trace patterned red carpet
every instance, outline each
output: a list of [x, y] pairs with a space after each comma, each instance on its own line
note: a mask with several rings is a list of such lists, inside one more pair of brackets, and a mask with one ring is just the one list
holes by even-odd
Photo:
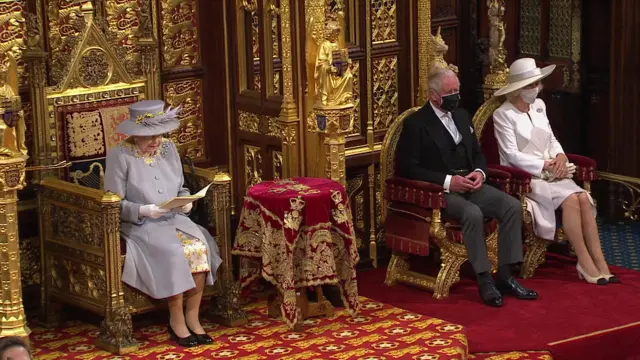
[[[240, 360], [283, 359], [364, 359], [368, 360], [383, 359], [483, 359], [487, 360], [528, 359], [546, 360], [551, 358], [547, 352], [522, 352], [507, 354], [487, 354], [467, 355], [467, 340], [462, 326], [416, 314], [361, 297], [363, 311], [354, 319], [342, 311], [337, 311], [333, 318], [310, 319], [306, 322], [304, 332], [296, 333], [289, 331], [281, 321], [268, 318], [265, 301], [248, 306], [250, 321], [245, 327], [228, 328], [207, 322], [204, 327], [217, 341], [212, 345], [186, 349], [176, 346], [170, 341], [164, 323], [138, 324], [136, 337], [142, 344], [141, 349], [135, 353], [120, 357], [95, 349], [94, 342], [99, 330], [97, 326], [77, 321], [68, 323], [64, 328], [50, 330], [34, 327], [31, 339], [35, 357], [42, 360], [55, 359], [111, 360], [156, 359], [161, 360], [186, 359], [235, 359]], [[156, 319], [166, 317], [157, 314]]]

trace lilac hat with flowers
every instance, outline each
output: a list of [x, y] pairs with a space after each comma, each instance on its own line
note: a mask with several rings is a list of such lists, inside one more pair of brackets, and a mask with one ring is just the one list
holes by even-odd
[[132, 104], [129, 108], [130, 119], [124, 121], [118, 125], [117, 130], [120, 133], [132, 136], [154, 136], [169, 133], [177, 129], [180, 125], [177, 115], [180, 109], [179, 107], [175, 108], [168, 107], [165, 111], [165, 103], [160, 100], [145, 100]]

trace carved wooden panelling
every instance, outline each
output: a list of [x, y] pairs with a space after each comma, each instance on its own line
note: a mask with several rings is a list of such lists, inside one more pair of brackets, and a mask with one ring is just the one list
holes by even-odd
[[280, 137], [281, 133], [277, 118], [243, 111], [238, 111], [238, 126], [239, 130], [257, 134], [278, 137]]
[[186, 80], [164, 83], [164, 93], [165, 101], [173, 107], [182, 106], [179, 116], [181, 121], [181, 127], [171, 135], [172, 140], [177, 144], [180, 150], [185, 152], [185, 154], [195, 160], [204, 158], [204, 133], [203, 120], [202, 97], [202, 80], [198, 79]]
[[550, 5], [549, 41], [549, 54], [551, 57], [570, 58], [571, 54], [572, 26], [572, 0], [551, 0]]
[[432, 12], [431, 10], [432, 17], [432, 21], [435, 21], [443, 19], [451, 18], [455, 18], [457, 13], [456, 9], [457, 5], [457, 0], [431, 0]]
[[188, 67], [200, 64], [199, 34], [197, 21], [198, 17], [197, 0], [161, 0], [162, 46], [163, 66], [165, 70], [178, 67]]
[[519, 41], [520, 45], [520, 52], [524, 54], [535, 55], [540, 55], [540, 39], [541, 19], [540, 0], [521, 0], [520, 5], [520, 37]]
[[282, 70], [281, 51], [281, 33], [280, 12], [276, 10], [279, 8], [279, 0], [274, 0], [271, 9], [270, 7], [271, 35], [271, 47], [273, 66], [272, 64], [273, 78], [273, 87], [271, 91], [275, 94], [282, 95], [282, 82], [283, 78], [281, 75]]
[[353, 128], [351, 134], [361, 134], [360, 99], [360, 61], [355, 61], [352, 63], [353, 85], [353, 91], [354, 113], [354, 117]]
[[357, 247], [361, 249], [366, 242], [362, 240], [366, 238], [367, 230], [365, 227], [365, 220], [368, 216], [369, 207], [367, 206], [369, 201], [366, 201], [364, 181], [366, 175], [362, 174], [359, 174], [347, 179], [347, 184], [346, 189], [351, 203], [354, 225], [356, 232]]
[[445, 43], [449, 47], [449, 51], [445, 55], [445, 61], [450, 64], [458, 66], [459, 64], [458, 51], [455, 50], [459, 49], [459, 45], [458, 47], [457, 25], [452, 27], [441, 27], [441, 36]]
[[262, 151], [260, 147], [244, 144], [244, 168], [245, 188], [248, 189], [252, 186], [262, 181], [263, 173], [263, 167], [264, 165], [262, 155]]
[[[33, 154], [33, 117], [32, 106], [30, 102], [24, 102], [22, 106], [24, 114], [25, 126], [25, 144], [28, 150], [28, 154]], [[30, 163], [31, 158], [26, 161]]]
[[110, 31], [116, 35], [112, 42], [113, 48], [119, 51], [122, 56], [122, 60], [129, 74], [141, 76], [141, 70], [139, 65], [140, 57], [140, 48], [136, 45], [139, 38], [138, 34], [138, 30], [140, 26], [140, 8], [138, 4], [138, 0], [106, 0], [106, 18]]
[[20, 1], [17, 0], [13, 1], [6, 1], [0, 2], [0, 53], [10, 52], [13, 56], [17, 63], [19, 79], [19, 86], [26, 85], [27, 77], [25, 74], [25, 64], [22, 58], [22, 52], [25, 48], [24, 38], [26, 30], [25, 21], [23, 14], [26, 4], [25, 0]]
[[273, 179], [275, 180], [279, 180], [283, 178], [282, 173], [282, 168], [283, 156], [281, 151], [278, 151], [272, 150], [272, 157], [273, 175]]
[[383, 195], [383, 191], [380, 172], [378, 171], [375, 175], [375, 220], [376, 228], [380, 228], [383, 225], [382, 220], [382, 209], [384, 200]]
[[251, 35], [252, 53], [254, 59], [259, 60], [260, 58], [260, 33], [259, 16], [258, 16], [256, 0], [250, 0], [246, 2], [251, 4], [252, 8], [248, 11], [250, 15], [249, 20], [251, 23]]
[[397, 40], [396, 6], [396, 0], [371, 0], [372, 22], [372, 40], [374, 44], [379, 43], [393, 41]]
[[373, 94], [373, 111], [374, 129], [378, 130], [385, 129], [389, 126], [398, 115], [398, 79], [397, 56], [389, 56], [385, 57], [377, 58], [372, 61], [373, 73], [372, 96]]
[[40, 270], [41, 259], [40, 252], [40, 237], [30, 238], [20, 238], [19, 240], [20, 257], [21, 279], [23, 287], [40, 284], [41, 275]]

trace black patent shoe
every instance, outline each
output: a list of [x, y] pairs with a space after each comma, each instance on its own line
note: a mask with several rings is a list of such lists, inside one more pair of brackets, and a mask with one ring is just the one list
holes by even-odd
[[169, 333], [172, 340], [174, 341], [179, 345], [183, 347], [194, 347], [198, 345], [198, 342], [196, 338], [192, 335], [182, 338], [177, 335], [169, 324], [168, 329]]
[[497, 288], [502, 295], [509, 295], [514, 296], [518, 299], [523, 300], [535, 300], [538, 298], [538, 294], [536, 291], [528, 289], [523, 286], [519, 283], [512, 276], [505, 281], [497, 282]]
[[192, 337], [194, 337], [199, 345], [206, 345], [211, 344], [215, 341], [206, 333], [202, 334], [198, 334], [194, 332], [187, 326], [187, 328], [191, 334]]
[[483, 301], [483, 303], [489, 306], [494, 307], [501, 307], [503, 304], [503, 300], [500, 292], [496, 289], [495, 284], [491, 281], [487, 281], [489, 282], [484, 282], [479, 284], [479, 292], [480, 296]]

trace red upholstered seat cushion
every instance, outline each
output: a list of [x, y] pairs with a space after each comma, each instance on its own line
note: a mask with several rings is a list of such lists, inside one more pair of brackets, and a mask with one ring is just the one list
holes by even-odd
[[[393, 202], [389, 204], [387, 216], [385, 223], [385, 234], [387, 245], [394, 250], [417, 255], [426, 256], [429, 254], [430, 236], [429, 232], [432, 219], [432, 210], [401, 202]], [[444, 217], [442, 220], [446, 230], [448, 238], [459, 243], [463, 243], [463, 235], [461, 225], [458, 221]], [[487, 218], [485, 221], [485, 234], [488, 235], [494, 232], [497, 228], [497, 221]]]

